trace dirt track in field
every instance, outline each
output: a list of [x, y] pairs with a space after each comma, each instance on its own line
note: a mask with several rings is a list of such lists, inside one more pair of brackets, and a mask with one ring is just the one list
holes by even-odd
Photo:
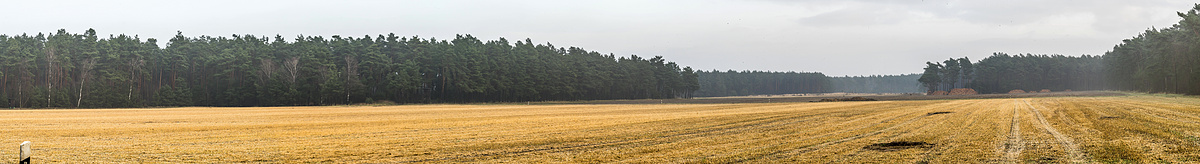
[[1026, 106], [1030, 107], [1029, 110], [1033, 111], [1041, 128], [1052, 135], [1069, 155], [1069, 162], [1075, 163], [1084, 162], [1083, 155], [1080, 151], [1076, 143], [1069, 137], [1061, 133], [1049, 123], [1047, 121], [1038, 108], [1030, 104], [1028, 100], [1023, 102]]
[[1003, 148], [1005, 151], [1003, 153], [1003, 161], [1006, 163], [1017, 163], [1021, 162], [1018, 159], [1021, 153], [1024, 149], [1025, 144], [1021, 137], [1020, 123], [1020, 119], [1018, 107], [1013, 107], [1013, 114], [1010, 120], [1011, 124], [1009, 128], [1010, 132], [1008, 134], [1008, 138], [1006, 143], [1005, 141]]

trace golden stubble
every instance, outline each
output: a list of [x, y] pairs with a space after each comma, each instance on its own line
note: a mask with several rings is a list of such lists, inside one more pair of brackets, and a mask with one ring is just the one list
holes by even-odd
[[[479, 163], [515, 162], [520, 163], [596, 163], [600, 162], [643, 163], [716, 163], [739, 162], [764, 163], [976, 163], [1173, 162], [1177, 163], [1200, 162], [1200, 116], [1200, 100], [1193, 98], [1166, 98], [1142, 95], [1123, 97], [1086, 97], [803, 103], [705, 104], [599, 105], [434, 105], [219, 108], [198, 107], [142, 109], [0, 110], [0, 143], [11, 143], [14, 149], [0, 149], [0, 155], [9, 154], [12, 159], [0, 158], [4, 162], [15, 161], [16, 145], [25, 140], [34, 141], [35, 161], [60, 163], [83, 162], [118, 163], [148, 162], [221, 163], [441, 163], [456, 162]], [[932, 145], [885, 150], [863, 149], [869, 145], [890, 142], [923, 142]]]

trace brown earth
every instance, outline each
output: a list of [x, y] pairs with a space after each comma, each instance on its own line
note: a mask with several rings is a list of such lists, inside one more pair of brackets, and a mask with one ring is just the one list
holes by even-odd
[[863, 148], [869, 150], [882, 151], [894, 151], [913, 148], [932, 148], [935, 144], [928, 143], [924, 142], [913, 142], [899, 141], [897, 142], [881, 143], [869, 145]]
[[948, 95], [974, 95], [979, 93], [973, 89], [969, 88], [955, 88], [950, 91]]

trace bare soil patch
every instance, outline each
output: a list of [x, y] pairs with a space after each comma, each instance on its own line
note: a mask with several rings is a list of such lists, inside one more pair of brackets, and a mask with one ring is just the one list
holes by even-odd
[[931, 148], [935, 146], [935, 144], [928, 143], [924, 142], [917, 142], [899, 141], [897, 142], [879, 143], [866, 146], [862, 149], [881, 151], [894, 151], [906, 149], [917, 148]]
[[927, 116], [930, 116], [940, 114], [945, 114], [954, 113], [952, 112], [930, 112], [932, 113], [927, 113]]

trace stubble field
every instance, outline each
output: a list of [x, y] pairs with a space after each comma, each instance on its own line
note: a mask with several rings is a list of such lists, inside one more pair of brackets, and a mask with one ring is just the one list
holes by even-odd
[[670, 163], [784, 162], [795, 163], [1074, 163], [1079, 162], [1200, 163], [1200, 99], [1189, 97], [1134, 96], [1074, 97], [800, 103], [568, 105], [414, 105], [392, 106], [213, 108], [38, 110], [0, 110], [0, 148], [0, 162], [16, 162], [17, 144], [23, 141], [33, 141], [34, 162], [70, 163], [86, 162], [287, 163], [437, 163], [460, 162], [489, 163], [507, 162], [526, 163], [566, 162], [579, 163], [615, 162]]

